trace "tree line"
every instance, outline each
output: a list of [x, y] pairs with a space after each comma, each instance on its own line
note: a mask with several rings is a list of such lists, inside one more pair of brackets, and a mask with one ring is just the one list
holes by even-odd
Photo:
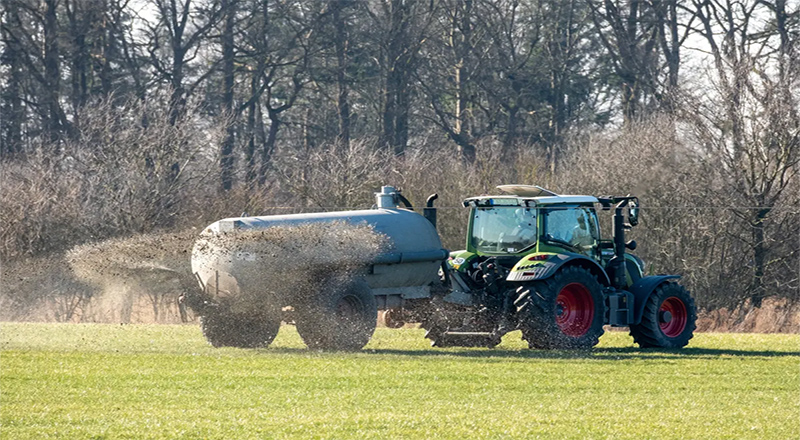
[[[798, 246], [789, 244], [800, 228], [798, 170], [800, 158], [800, 3], [781, 0], [0, 0], [0, 162], [3, 166], [2, 255], [7, 260], [51, 255], [88, 240], [197, 224], [233, 210], [263, 210], [270, 206], [347, 207], [369, 202], [361, 197], [390, 176], [421, 196], [434, 182], [455, 199], [510, 182], [553, 184], [560, 190], [644, 192], [664, 208], [651, 221], [662, 229], [651, 232], [665, 247], [648, 251], [665, 266], [686, 272], [676, 248], [722, 251], [715, 264], [719, 282], [703, 285], [710, 291], [730, 290], [729, 275], [745, 268], [735, 299], [757, 304], [768, 295], [798, 296]], [[684, 213], [666, 211], [670, 206], [723, 209], [697, 222], [681, 223]], [[459, 236], [445, 220], [443, 234]]]
[[[232, 122], [218, 150], [221, 186], [229, 190], [240, 174], [263, 185], [275, 149], [323, 144], [333, 139], [345, 145], [352, 139], [375, 138], [378, 146], [399, 155], [428, 133], [453, 146], [464, 160], [474, 161], [476, 145], [482, 139], [495, 138], [508, 150], [522, 144], [534, 144], [555, 164], [566, 138], [575, 131], [624, 126], [655, 113], [675, 111], [694, 87], [717, 87], [733, 112], [741, 112], [743, 94], [782, 94], [788, 102], [796, 99], [798, 5], [782, 0], [735, 2], [728, 0], [330, 0], [2, 0], [2, 61], [3, 157], [14, 156], [44, 143], [55, 144], [80, 135], [82, 107], [110, 96], [118, 106], [132, 99], [167, 102], [172, 125], [184, 114], [187, 100], [198, 99], [209, 116], [228, 115]], [[707, 53], [706, 62], [686, 60], [699, 49]], [[723, 116], [739, 132], [736, 114]], [[752, 90], [758, 85], [775, 90]]]

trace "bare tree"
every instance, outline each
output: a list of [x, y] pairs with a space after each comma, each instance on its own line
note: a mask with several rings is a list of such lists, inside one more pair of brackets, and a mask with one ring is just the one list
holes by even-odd
[[[249, 188], [257, 183], [261, 186], [266, 184], [280, 129], [283, 124], [282, 115], [294, 106], [308, 80], [309, 52], [312, 48], [314, 35], [320, 25], [321, 15], [320, 10], [312, 9], [301, 14], [295, 12], [297, 4], [291, 1], [260, 1], [253, 4], [243, 22], [245, 30], [238, 48], [239, 60], [248, 76], [247, 82], [248, 86], [242, 103], [236, 112], [247, 112], [244, 133], [246, 137], [245, 158], [246, 181]], [[265, 127], [264, 114], [270, 122]]]
[[751, 258], [748, 265], [752, 272], [752, 280], [748, 288], [752, 305], [758, 308], [764, 298], [780, 287], [775, 278], [768, 276], [775, 266], [782, 267], [786, 256], [774, 253], [784, 238], [774, 236], [775, 228], [785, 220], [780, 208], [798, 197], [787, 192], [798, 178], [800, 158], [800, 65], [798, 61], [795, 35], [800, 31], [800, 22], [791, 18], [800, 15], [800, 5], [794, 5], [795, 10], [787, 10], [786, 1], [704, 1], [694, 0], [695, 11], [699, 24], [696, 31], [706, 42], [712, 59], [711, 80], [715, 86], [714, 94], [705, 97], [705, 102], [694, 119], [699, 136], [714, 155], [722, 159], [731, 187], [735, 191], [732, 198], [735, 212], [743, 226], [737, 237], [747, 248]]
[[475, 56], [475, 49], [484, 36], [483, 32], [475, 32], [474, 0], [465, 1], [444, 1], [439, 4], [438, 12], [441, 16], [439, 26], [435, 31], [439, 38], [433, 38], [423, 47], [421, 57], [425, 61], [420, 65], [425, 68], [415, 72], [415, 78], [423, 91], [433, 113], [428, 119], [446, 133], [447, 137], [456, 144], [459, 156], [469, 164], [476, 159], [476, 140], [482, 134], [475, 124], [474, 115], [475, 82], [472, 76], [480, 70], [480, 58]]
[[339, 124], [338, 143], [344, 150], [349, 149], [351, 120], [349, 94], [349, 80], [347, 72], [349, 61], [348, 53], [349, 44], [348, 23], [346, 17], [349, 0], [332, 0], [329, 7], [331, 14], [331, 24], [334, 29], [334, 44], [336, 59], [336, 82], [338, 89], [336, 101]]
[[411, 106], [413, 72], [416, 67], [419, 49], [426, 36], [433, 18], [432, 10], [427, 3], [414, 0], [385, 0], [372, 3], [374, 8], [366, 8], [379, 31], [376, 35], [381, 54], [379, 58], [383, 82], [381, 93], [382, 97], [380, 113], [381, 120], [380, 147], [389, 148], [399, 157], [405, 153], [409, 139], [409, 117]]
[[[223, 83], [223, 94], [222, 107], [225, 114], [234, 116], [234, 66], [235, 62], [234, 43], [235, 22], [237, 9], [237, 0], [221, 0], [221, 6], [224, 16], [221, 36]], [[229, 191], [233, 185], [234, 163], [233, 151], [235, 140], [235, 124], [229, 123], [221, 148], [220, 155], [220, 177], [222, 191]]]
[[193, 66], [192, 62], [196, 60], [201, 49], [201, 44], [226, 11], [214, 0], [149, 0], [150, 5], [154, 7], [155, 21], [144, 20], [149, 40], [147, 44], [151, 64], [158, 74], [159, 79], [167, 83], [170, 89], [170, 121], [174, 124], [182, 114], [188, 95], [214, 71], [213, 66], [197, 72], [190, 72]]
[[22, 150], [22, 129], [24, 122], [25, 109], [22, 104], [24, 93], [23, 89], [24, 83], [23, 48], [20, 41], [14, 38], [14, 26], [21, 22], [15, 0], [3, 0], [2, 3], [5, 13], [1, 14], [0, 37], [3, 43], [3, 47], [0, 56], [0, 62], [5, 68], [6, 74], [3, 79], [2, 96], [2, 110], [4, 117], [0, 119], [0, 126], [3, 130], [0, 134], [0, 159], [17, 156]]
[[31, 90], [28, 94], [32, 99], [31, 107], [38, 113], [43, 137], [49, 141], [45, 144], [57, 150], [60, 146], [59, 142], [65, 134], [71, 134], [72, 127], [61, 104], [61, 73], [60, 56], [61, 44], [59, 38], [59, 30], [58, 15], [60, 0], [45, 0], [40, 4], [31, 0], [7, 0], [5, 5], [12, 11], [3, 22], [4, 37], [18, 51], [16, 59], [22, 61], [26, 74], [35, 80], [36, 90]]
[[649, 99], [653, 98], [657, 91], [657, 71], [659, 67], [659, 40], [662, 30], [662, 24], [656, 11], [649, 3], [636, 0], [588, 0], [597, 33], [610, 59], [610, 63], [617, 78], [624, 120], [627, 125], [636, 119]]

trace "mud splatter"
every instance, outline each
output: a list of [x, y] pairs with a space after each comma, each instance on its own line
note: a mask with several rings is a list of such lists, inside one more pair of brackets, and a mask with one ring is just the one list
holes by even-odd
[[67, 252], [65, 259], [77, 279], [95, 287], [98, 291], [86, 308], [85, 319], [100, 322], [131, 322], [132, 308], [139, 298], [146, 297], [152, 306], [155, 321], [159, 320], [159, 313], [175, 304], [178, 296], [186, 289], [185, 280], [191, 275], [190, 264], [191, 246], [197, 236], [197, 230], [188, 230], [177, 233], [145, 234], [81, 245]]
[[366, 224], [355, 225], [342, 222], [327, 222], [296, 225], [283, 225], [262, 229], [240, 230], [214, 234], [206, 233], [196, 243], [193, 254], [195, 261], [206, 261], [235, 267], [243, 277], [253, 282], [230, 299], [240, 311], [262, 306], [266, 302], [294, 305], [319, 289], [319, 284], [333, 276], [343, 280], [355, 276], [379, 255], [391, 248], [390, 240]]
[[259, 280], [259, 285], [242, 293], [235, 300], [237, 309], [252, 310], [275, 298], [294, 299], [316, 290], [319, 282], [331, 276], [346, 277], [352, 276], [372, 261], [379, 254], [389, 248], [389, 239], [378, 233], [368, 224], [354, 225], [343, 222], [329, 222], [286, 226], [279, 226], [257, 230], [242, 230], [213, 234], [188, 230], [177, 233], [149, 234], [109, 240], [78, 246], [68, 252], [64, 258], [78, 280], [96, 287], [98, 291], [87, 308], [86, 316], [101, 322], [130, 322], [132, 306], [140, 296], [147, 296], [154, 302], [177, 298], [181, 294], [197, 295], [200, 291], [191, 270], [191, 258], [224, 261], [239, 259], [253, 260], [258, 263], [249, 268], [252, 278]]
[[191, 249], [197, 234], [197, 230], [189, 230], [178, 233], [152, 234], [138, 235], [126, 238], [114, 239], [77, 246], [66, 253], [66, 260], [78, 278], [90, 283], [102, 285], [110, 281], [140, 276], [144, 272], [153, 272], [164, 271], [189, 274]]

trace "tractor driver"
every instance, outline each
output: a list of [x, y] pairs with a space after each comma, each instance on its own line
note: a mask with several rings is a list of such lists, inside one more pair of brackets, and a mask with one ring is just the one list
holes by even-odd
[[526, 245], [535, 239], [536, 231], [536, 217], [530, 208], [517, 208], [514, 212], [515, 218], [517, 223], [515, 227], [512, 231], [512, 235], [516, 237], [516, 241]]
[[583, 210], [575, 210], [578, 214], [577, 219], [577, 223], [573, 229], [572, 233], [571, 242], [582, 249], [587, 250], [593, 247], [595, 243], [594, 238], [588, 228], [588, 223]]

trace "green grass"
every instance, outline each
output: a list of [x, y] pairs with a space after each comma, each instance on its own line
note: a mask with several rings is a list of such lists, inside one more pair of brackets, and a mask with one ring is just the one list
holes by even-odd
[[379, 329], [365, 351], [357, 353], [323, 353], [307, 351], [291, 325], [284, 327], [272, 347], [262, 350], [215, 349], [206, 344], [197, 326], [20, 324], [4, 323], [0, 325], [0, 438], [17, 439], [319, 438], [324, 439], [410, 438], [601, 439], [800, 439], [800, 335], [698, 334], [687, 349], [676, 351], [638, 350], [625, 332], [606, 333], [597, 349], [587, 352], [525, 350], [517, 332], [509, 335], [497, 349], [431, 349], [418, 329]]

